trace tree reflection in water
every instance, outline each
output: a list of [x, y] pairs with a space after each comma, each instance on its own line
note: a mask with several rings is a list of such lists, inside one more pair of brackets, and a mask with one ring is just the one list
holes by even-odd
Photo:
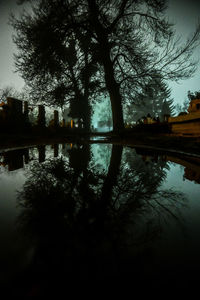
[[151, 242], [159, 237], [162, 230], [162, 220], [167, 216], [174, 219], [181, 224], [181, 217], [178, 211], [178, 207], [186, 204], [183, 194], [173, 191], [160, 189], [161, 184], [166, 175], [167, 164], [161, 161], [147, 164], [132, 150], [123, 151], [122, 147], [113, 145], [109, 168], [107, 174], [95, 170], [91, 156], [89, 145], [85, 145], [80, 149], [71, 149], [69, 156], [69, 161], [62, 157], [47, 160], [43, 163], [34, 163], [23, 189], [18, 196], [19, 203], [24, 209], [18, 220], [18, 226], [28, 234], [34, 245], [35, 253], [32, 264], [25, 275], [27, 288], [26, 295], [34, 294], [39, 295], [68, 290], [80, 285], [86, 290], [90, 290], [92, 284], [102, 289], [112, 286], [116, 290], [123, 285], [135, 287], [143, 283], [147, 284], [150, 280], [146, 272], [146, 267], [151, 259]]

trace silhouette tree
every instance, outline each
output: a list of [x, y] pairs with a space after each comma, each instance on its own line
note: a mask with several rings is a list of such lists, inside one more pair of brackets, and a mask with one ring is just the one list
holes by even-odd
[[20, 99], [24, 98], [23, 97], [23, 93], [21, 93], [16, 90], [11, 86], [5, 86], [1, 88], [0, 89], [0, 100], [4, 102], [5, 102], [7, 97], [12, 97]]
[[[60, 0], [54, 1], [40, 0], [31, 13], [24, 13], [20, 20], [12, 18], [12, 24], [17, 33], [15, 40], [20, 53], [16, 56], [16, 66], [26, 80], [32, 81], [38, 76], [48, 81], [52, 81], [52, 72], [60, 78], [66, 77], [63, 68], [69, 70], [64, 58], [68, 55], [66, 51], [70, 38], [78, 42], [77, 27], [81, 36], [89, 35], [92, 42], [89, 53], [94, 64], [98, 66], [98, 70], [104, 70], [104, 82], [110, 98], [111, 104], [114, 130], [124, 130], [122, 103], [135, 97], [135, 92], [158, 73], [162, 78], [175, 80], [188, 78], [194, 72], [196, 65], [191, 59], [191, 54], [198, 41], [199, 27], [192, 37], [183, 44], [174, 39], [175, 34], [171, 25], [165, 17], [166, 1], [161, 0], [155, 1], [146, 1], [125, 0], [115, 1], [84, 0], [68, 1]], [[75, 49], [79, 65], [81, 58], [80, 45]], [[48, 28], [49, 36], [47, 32], [44, 28]]]
[[196, 99], [200, 99], [200, 91], [193, 92], [193, 93], [189, 91], [188, 92], [188, 97], [189, 101]]
[[[99, 84], [97, 78], [90, 80], [96, 71], [95, 66], [89, 54], [89, 50], [92, 45], [91, 36], [88, 32], [80, 34], [78, 27], [75, 32], [70, 36], [66, 35], [61, 23], [59, 26], [59, 21], [55, 17], [64, 18], [64, 12], [58, 3], [52, 3], [47, 7], [39, 7], [37, 11], [37, 22], [26, 15], [22, 17], [21, 21], [17, 22], [13, 25], [17, 31], [21, 31], [20, 36], [14, 40], [21, 51], [18, 57], [16, 65], [18, 70], [23, 73], [23, 76], [32, 92], [31, 99], [36, 102], [41, 101], [51, 105], [57, 105], [62, 108], [69, 103], [70, 107], [70, 115], [74, 118], [82, 119], [86, 130], [90, 130], [91, 108], [90, 100], [91, 90], [94, 94]], [[23, 23], [27, 24], [24, 27]], [[30, 44], [32, 45], [30, 50]]]
[[177, 113], [186, 113], [188, 112], [189, 104], [190, 106], [190, 101], [196, 99], [200, 99], [200, 91], [192, 92], [189, 90], [187, 94], [187, 100], [186, 98], [182, 104], [183, 105], [179, 104], [176, 105], [176, 109]]
[[135, 100], [130, 102], [127, 106], [126, 110], [127, 121], [137, 120], [149, 114], [153, 117], [158, 117], [162, 121], [165, 114], [172, 115], [174, 110], [173, 101], [171, 98], [171, 92], [166, 83], [160, 77], [154, 78], [149, 80], [149, 81], [139, 94], [135, 96]]
[[109, 130], [111, 129], [112, 125], [112, 113], [110, 105], [109, 104], [111, 103], [107, 102], [110, 100], [107, 98], [105, 100], [100, 102], [96, 104], [96, 117], [98, 117], [99, 122], [98, 127], [100, 126], [104, 127], [105, 126], [109, 128]]

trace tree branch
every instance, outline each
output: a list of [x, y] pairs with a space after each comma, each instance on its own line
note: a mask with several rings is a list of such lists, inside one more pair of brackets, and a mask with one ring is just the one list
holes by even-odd
[[120, 7], [119, 12], [119, 14], [117, 16], [107, 29], [107, 33], [110, 33], [118, 22], [124, 15], [124, 12], [127, 4], [129, 0], [123, 0]]

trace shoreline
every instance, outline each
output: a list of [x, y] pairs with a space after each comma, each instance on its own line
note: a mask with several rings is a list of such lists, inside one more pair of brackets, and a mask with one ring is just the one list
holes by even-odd
[[16, 148], [20, 148], [44, 144], [71, 143], [79, 144], [88, 143], [92, 144], [95, 143], [109, 143], [136, 148], [144, 148], [151, 151], [155, 150], [156, 151], [175, 153], [185, 155], [196, 156], [200, 156], [200, 137], [189, 137], [177, 135], [165, 134], [155, 134], [135, 133], [131, 135], [126, 135], [126, 133], [120, 136], [116, 135], [112, 133], [86, 133], [84, 134], [63, 134], [41, 135], [36, 135], [18, 134], [12, 135], [4, 134], [0, 134], [0, 150], [5, 151], [8, 149]]

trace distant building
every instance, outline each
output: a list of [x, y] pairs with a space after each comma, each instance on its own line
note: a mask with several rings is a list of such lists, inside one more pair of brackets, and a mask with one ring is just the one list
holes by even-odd
[[189, 113], [200, 112], [200, 99], [193, 99], [193, 101], [192, 99], [188, 108], [188, 111]]
[[192, 99], [190, 102], [188, 109], [188, 113], [179, 115], [179, 116], [174, 117], [170, 117], [168, 118], [168, 122], [171, 126], [171, 130], [173, 133], [185, 135], [191, 135], [200, 136], [200, 99]]

